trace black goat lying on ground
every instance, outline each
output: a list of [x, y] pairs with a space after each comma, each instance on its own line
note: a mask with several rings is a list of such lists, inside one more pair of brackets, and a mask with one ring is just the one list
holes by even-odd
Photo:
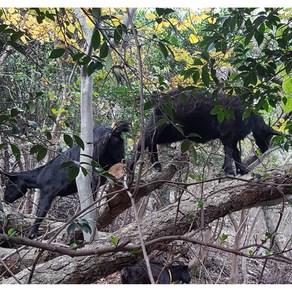
[[[58, 196], [64, 197], [77, 192], [75, 180], [70, 180], [68, 176], [69, 168], [60, 168], [61, 164], [67, 161], [80, 161], [80, 149], [78, 145], [75, 145], [46, 164], [33, 170], [16, 173], [11, 173], [7, 174], [9, 180], [4, 193], [4, 200], [9, 203], [13, 202], [24, 195], [28, 189], [35, 188], [39, 188], [41, 192], [40, 202], [37, 211], [37, 218], [27, 234], [27, 237], [32, 238], [36, 235], [40, 224], [47, 213], [54, 199]], [[112, 128], [101, 125], [95, 126], [93, 133], [94, 146], [93, 155], [93, 159], [106, 171], [113, 165], [120, 162], [124, 159], [124, 141], [121, 134], [129, 129], [128, 123], [122, 123]], [[100, 182], [101, 185], [105, 183], [106, 179], [101, 177]]]
[[[247, 173], [248, 171], [241, 161], [241, 156], [236, 144], [252, 132], [256, 143], [263, 154], [269, 148], [270, 142], [273, 135], [281, 135], [281, 133], [276, 131], [266, 124], [261, 116], [252, 113], [245, 119], [242, 117], [244, 109], [242, 104], [239, 98], [222, 95], [220, 95], [216, 103], [208, 96], [201, 92], [192, 90], [180, 90], [176, 89], [166, 94], [151, 96], [157, 99], [157, 104], [145, 128], [145, 135], [144, 137], [145, 149], [149, 149], [151, 162], [158, 171], [162, 168], [159, 162], [158, 164], [157, 144], [168, 144], [186, 139], [199, 143], [205, 143], [214, 139], [220, 139], [224, 146], [225, 157], [223, 167], [226, 174], [230, 175], [234, 175], [232, 164], [232, 159], [235, 161], [236, 173], [242, 175]], [[234, 118], [226, 119], [221, 123], [218, 120], [216, 115], [210, 114], [216, 104], [220, 105], [233, 110]], [[141, 150], [141, 138], [137, 147], [137, 153], [131, 163], [130, 168], [133, 169], [134, 162], [138, 160]], [[162, 120], [166, 122], [161, 123]]]
[[[185, 284], [189, 284], [191, 279], [188, 269], [188, 266], [184, 265], [172, 265], [164, 266], [163, 264], [156, 262], [150, 262], [150, 265], [154, 280], [158, 284], [170, 284], [174, 282], [179, 282]], [[146, 265], [144, 260], [131, 267], [126, 267], [121, 270], [121, 280], [122, 284], [151, 284], [147, 271]]]

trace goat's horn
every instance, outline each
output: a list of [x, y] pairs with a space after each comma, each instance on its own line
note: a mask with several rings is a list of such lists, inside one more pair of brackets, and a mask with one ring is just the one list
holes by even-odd
[[270, 128], [269, 133], [273, 135], [277, 135], [280, 136], [284, 135], [282, 132], [274, 130], [273, 128]]

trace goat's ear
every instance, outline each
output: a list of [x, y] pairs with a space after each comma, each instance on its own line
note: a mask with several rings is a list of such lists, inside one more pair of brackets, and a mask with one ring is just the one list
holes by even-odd
[[122, 132], [129, 132], [130, 128], [130, 124], [127, 122], [119, 122], [114, 125], [113, 125], [112, 129], [112, 133], [115, 135], [121, 135]]
[[1, 173], [10, 179], [17, 177], [19, 175], [16, 173], [9, 173], [2, 171], [0, 171]]

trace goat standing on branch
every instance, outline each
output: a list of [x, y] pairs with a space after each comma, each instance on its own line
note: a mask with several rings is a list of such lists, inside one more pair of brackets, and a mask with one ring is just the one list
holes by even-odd
[[[262, 117], [252, 112], [247, 118], [243, 118], [244, 107], [239, 98], [223, 95], [219, 95], [216, 101], [211, 98], [202, 92], [193, 90], [182, 90], [176, 89], [164, 94], [151, 96], [157, 99], [157, 104], [149, 120], [145, 129], [145, 149], [149, 149], [151, 161], [156, 169], [160, 170], [162, 166], [158, 163], [157, 144], [168, 144], [187, 139], [199, 143], [205, 143], [211, 140], [220, 139], [223, 144], [225, 157], [223, 167], [226, 174], [230, 175], [234, 175], [232, 164], [232, 159], [235, 161], [236, 173], [243, 175], [249, 172], [247, 168], [242, 164], [240, 152], [237, 147], [237, 143], [252, 132], [256, 143], [262, 153], [268, 150], [273, 135], [279, 135], [283, 134], [275, 130], [266, 124]], [[230, 117], [219, 122], [216, 114], [212, 114], [212, 110], [216, 105], [223, 110], [228, 110]], [[135, 161], [139, 158], [141, 150], [141, 138], [137, 147], [137, 152], [131, 162], [130, 168], [133, 169]]]
[[[41, 192], [40, 202], [37, 211], [37, 217], [26, 236], [32, 238], [36, 235], [40, 225], [49, 210], [54, 199], [58, 196], [64, 197], [77, 192], [75, 179], [70, 181], [69, 174], [69, 167], [63, 168], [60, 166], [65, 162], [71, 161], [73, 162], [79, 162], [80, 158], [80, 149], [78, 145], [75, 145], [46, 164], [33, 170], [16, 173], [12, 173], [6, 174], [9, 180], [4, 193], [4, 200], [9, 203], [12, 203], [24, 195], [28, 189], [35, 188], [39, 188]], [[124, 148], [124, 141], [121, 134], [129, 130], [129, 123], [121, 123], [112, 128], [101, 125], [96, 126], [93, 131], [94, 145], [93, 159], [101, 167], [105, 170], [109, 170], [111, 166], [122, 161], [125, 157]], [[104, 184], [107, 180], [103, 177], [100, 177], [99, 185]]]

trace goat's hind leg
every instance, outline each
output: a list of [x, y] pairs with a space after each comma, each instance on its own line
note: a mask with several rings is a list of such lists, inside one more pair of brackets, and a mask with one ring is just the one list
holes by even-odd
[[37, 236], [37, 233], [40, 225], [44, 219], [48, 212], [54, 198], [55, 197], [47, 196], [44, 194], [42, 194], [40, 200], [36, 215], [37, 217], [27, 233], [26, 236], [27, 237], [31, 239], [32, 239]]
[[242, 162], [241, 160], [241, 156], [240, 152], [237, 147], [236, 144], [233, 148], [233, 158], [235, 162], [236, 172], [237, 174], [244, 175], [248, 173], [249, 172], [248, 170]]
[[150, 160], [154, 167], [157, 171], [161, 171], [162, 167], [161, 164], [158, 159], [158, 153], [157, 144], [151, 144], [153, 145], [149, 146], [150, 154]]

